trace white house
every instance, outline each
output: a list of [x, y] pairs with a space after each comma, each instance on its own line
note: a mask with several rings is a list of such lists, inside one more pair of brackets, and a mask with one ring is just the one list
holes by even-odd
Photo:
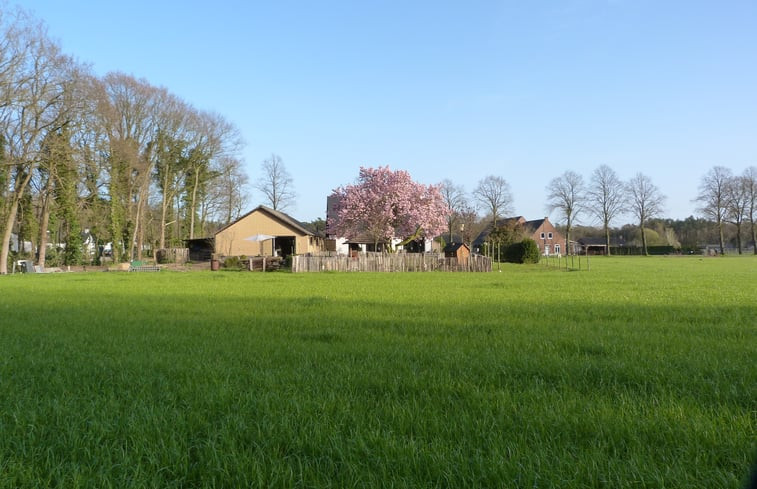
[[32, 245], [31, 241], [26, 241], [20, 242], [17, 234], [11, 232], [10, 247], [10, 252], [19, 252], [22, 248], [24, 252], [32, 252]]

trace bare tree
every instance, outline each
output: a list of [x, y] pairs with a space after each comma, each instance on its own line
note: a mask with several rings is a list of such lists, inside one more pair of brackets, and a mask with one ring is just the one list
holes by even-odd
[[70, 143], [70, 136], [66, 127], [58, 131], [48, 133], [43, 143], [40, 153], [40, 162], [37, 169], [38, 187], [37, 191], [39, 210], [39, 239], [37, 249], [37, 263], [44, 268], [46, 261], [48, 234], [51, 214], [57, 214], [61, 224], [65, 226], [65, 242], [64, 265], [77, 264], [81, 254], [80, 237], [80, 229], [77, 222], [77, 196], [76, 187], [78, 183], [77, 169]]
[[474, 197], [479, 204], [481, 208], [485, 209], [490, 215], [492, 220], [492, 229], [496, 228], [498, 219], [504, 212], [510, 212], [513, 199], [509, 185], [505, 179], [501, 177], [490, 175], [479, 181], [477, 186], [473, 193]]
[[727, 189], [726, 220], [730, 222], [736, 226], [736, 234], [738, 254], [743, 254], [743, 249], [742, 245], [743, 241], [742, 235], [743, 221], [748, 218], [749, 206], [749, 191], [747, 178], [743, 175], [733, 177], [728, 181]]
[[445, 204], [451, 211], [447, 219], [449, 238], [449, 242], [453, 242], [453, 228], [460, 220], [460, 212], [466, 201], [465, 192], [463, 187], [454, 183], [448, 179], [444, 179], [440, 185], [440, 191]]
[[237, 219], [248, 202], [248, 193], [249, 177], [242, 169], [241, 163], [237, 158], [228, 157], [218, 160], [216, 170], [218, 177], [213, 181], [210, 190], [210, 212], [220, 223], [227, 224]]
[[458, 212], [461, 238], [463, 243], [470, 247], [476, 237], [485, 227], [485, 226], [481, 224], [475, 208], [469, 202], [464, 202], [461, 206]]
[[696, 199], [700, 204], [699, 211], [706, 217], [715, 221], [718, 230], [720, 253], [725, 254], [724, 223], [726, 220], [728, 212], [729, 187], [732, 179], [732, 173], [730, 169], [720, 166], [714, 166], [707, 174], [703, 176], [699, 188], [699, 193]]
[[[0, 246], [0, 273], [7, 272], [11, 233], [19, 228], [38, 249], [39, 263], [44, 265], [48, 226], [59, 242], [66, 241], [65, 259], [79, 260], [71, 244], [80, 250], [80, 224], [94, 229], [100, 243], [112, 241], [115, 258], [141, 257], [144, 242], [158, 242], [165, 247], [167, 220], [175, 223], [174, 241], [193, 236], [197, 217], [202, 229], [211, 203], [210, 182], [223, 176], [223, 158], [233, 158], [242, 144], [237, 130], [220, 116], [195, 110], [163, 89], [122, 73], [110, 73], [100, 80], [60, 52], [59, 47], [48, 39], [43, 25], [35, 23], [23, 10], [13, 11], [0, 7], [0, 190]], [[241, 204], [226, 202], [236, 209]]]
[[5, 18], [0, 17], [0, 94], [0, 136], [5, 146], [5, 164], [9, 165], [9, 200], [6, 204], [0, 248], [0, 274], [6, 274], [12, 230], [17, 218], [19, 207], [40, 162], [41, 149], [46, 135], [63, 127], [67, 120], [64, 86], [69, 78], [67, 68], [74, 65], [73, 61], [62, 55], [58, 45], [49, 40], [43, 27], [30, 21], [22, 12], [8, 22]]
[[582, 176], [572, 171], [566, 171], [562, 176], [551, 180], [547, 187], [547, 208], [549, 212], [559, 210], [566, 220], [566, 250], [567, 254], [572, 254], [572, 248], [570, 238], [572, 228], [578, 216], [585, 206], [585, 188]]
[[753, 245], [753, 251], [756, 256], [757, 254], [757, 227], [755, 223], [757, 212], [757, 167], [752, 166], [746, 169], [742, 177], [743, 178], [748, 202], [746, 216], [750, 223], [751, 231], [751, 237]]
[[264, 160], [261, 166], [262, 177], [254, 187], [264, 193], [268, 205], [275, 210], [284, 210], [294, 203], [296, 195], [293, 188], [293, 180], [287, 170], [281, 158], [277, 154], [272, 154], [271, 158]]
[[196, 139], [192, 141], [193, 147], [189, 163], [189, 169], [187, 181], [187, 194], [189, 221], [189, 238], [195, 238], [195, 221], [198, 216], [200, 227], [204, 232], [206, 223], [205, 217], [202, 213], [202, 207], [206, 207], [204, 203], [210, 196], [209, 186], [214, 179], [218, 178], [220, 174], [217, 168], [222, 159], [236, 154], [243, 143], [237, 128], [219, 114], [206, 112], [199, 112], [196, 120], [198, 124], [195, 130]]
[[153, 179], [154, 158], [152, 152], [157, 119], [156, 114], [161, 92], [146, 81], [123, 73], [114, 72], [106, 75], [101, 83], [98, 112], [101, 131], [107, 136], [106, 154], [108, 182], [108, 195], [110, 199], [110, 230], [114, 259], [119, 260], [130, 258], [141, 258], [142, 248], [139, 237], [144, 235], [144, 219], [148, 205], [150, 184]]
[[589, 211], [599, 219], [603, 226], [607, 255], [610, 255], [610, 225], [613, 219], [624, 213], [626, 208], [627, 198], [623, 182], [619, 179], [614, 171], [608, 165], [602, 165], [593, 172], [590, 185], [587, 191], [587, 206]]
[[629, 195], [629, 205], [632, 212], [637, 219], [641, 233], [643, 254], [648, 255], [647, 238], [646, 239], [645, 225], [648, 220], [659, 215], [662, 211], [665, 197], [653, 183], [649, 177], [638, 172], [627, 184], [627, 191]]

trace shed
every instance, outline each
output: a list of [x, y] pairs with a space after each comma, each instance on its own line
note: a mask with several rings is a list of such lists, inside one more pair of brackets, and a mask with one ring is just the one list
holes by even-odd
[[470, 256], [470, 250], [468, 246], [463, 243], [450, 243], [444, 247], [444, 252], [445, 258], [455, 258], [459, 260], [467, 260]]
[[586, 254], [601, 255], [607, 255], [607, 247], [605, 238], [599, 237], [585, 237], [577, 240], [578, 245], [580, 246], [582, 251], [585, 251]]
[[197, 262], [207, 261], [211, 260], [214, 247], [214, 242], [213, 238], [204, 237], [206, 238], [197, 238], [184, 240], [186, 247], [189, 251], [189, 260]]

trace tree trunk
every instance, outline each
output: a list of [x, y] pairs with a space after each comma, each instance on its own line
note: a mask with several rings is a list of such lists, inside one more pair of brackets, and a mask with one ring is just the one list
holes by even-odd
[[165, 249], [165, 237], [166, 225], [167, 203], [167, 196], [164, 194], [163, 196], [161, 210], [160, 238], [159, 239], [159, 249]]
[[642, 219], [640, 226], [641, 235], [642, 241], [642, 252], [644, 256], [649, 256], [647, 245], [646, 234], [644, 225], [644, 221]]
[[[136, 211], [134, 221], [134, 228], [129, 245], [131, 259], [142, 260], [142, 250], [139, 241], [140, 232], [144, 224], [142, 221], [142, 217], [145, 197], [145, 192], [140, 192], [137, 202]], [[137, 246], [136, 256], [134, 252], [134, 247]]]
[[10, 249], [10, 243], [13, 225], [15, 222], [18, 210], [19, 204], [23, 196], [25, 190], [32, 176], [33, 168], [29, 168], [25, 177], [17, 184], [12, 196], [11, 203], [6, 220], [3, 236], [2, 247], [0, 250], [0, 274], [8, 274], [8, 260]]
[[50, 200], [53, 193], [54, 175], [52, 169], [48, 175], [48, 180], [45, 186], [45, 193], [43, 199], [43, 206], [40, 221], [39, 240], [38, 265], [44, 268], [46, 259], [46, 251], [48, 242], [47, 233], [49, 225], [50, 209]]
[[604, 225], [605, 236], [606, 250], [606, 255], [609, 256], [611, 255], [610, 246], [610, 238], [609, 223], [605, 222]]
[[195, 218], [196, 200], [196, 196], [199, 184], [199, 172], [197, 169], [195, 172], [195, 179], [192, 191], [190, 210], [191, 214], [190, 219], [190, 233], [189, 238], [194, 240], [194, 226]]
[[[49, 194], [44, 197], [43, 204], [42, 213], [40, 221], [39, 238], [38, 266], [44, 267], [46, 259], [46, 252], [48, 240], [47, 237], [47, 232], [49, 224], [50, 209]], [[51, 186], [48, 182], [48, 189], [49, 191]]]
[[146, 223], [142, 221], [142, 225], [139, 228], [139, 232], [137, 236], [138, 259], [141, 260], [143, 256], [144, 240]]
[[183, 223], [181, 213], [181, 199], [179, 196], [175, 196], [175, 221], [172, 236], [172, 241], [181, 237]]
[[724, 237], [724, 232], [722, 219], [718, 218], [717, 223], [719, 235], [719, 240], [720, 254], [723, 255], [725, 254]]
[[167, 224], [166, 223], [166, 219], [168, 212], [169, 205], [173, 208], [172, 204], [171, 204], [175, 194], [175, 192], [169, 189], [170, 177], [170, 173], [166, 167], [164, 170], [163, 186], [161, 208], [161, 217], [160, 230], [159, 249], [166, 249], [165, 241]]

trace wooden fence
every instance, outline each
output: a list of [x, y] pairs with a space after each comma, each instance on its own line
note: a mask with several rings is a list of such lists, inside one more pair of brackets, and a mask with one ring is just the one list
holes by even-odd
[[170, 248], [166, 249], [158, 249], [156, 252], [156, 261], [161, 264], [170, 263], [175, 263], [182, 264], [186, 263], [189, 259], [189, 249], [185, 248]]
[[346, 272], [418, 272], [435, 271], [458, 272], [488, 272], [492, 270], [492, 262], [489, 257], [475, 255], [466, 259], [446, 258], [442, 254], [428, 253], [399, 253], [395, 254], [379, 253], [363, 253], [353, 256], [316, 256], [296, 255], [292, 257], [292, 272], [298, 273], [305, 272], [339, 271]]

